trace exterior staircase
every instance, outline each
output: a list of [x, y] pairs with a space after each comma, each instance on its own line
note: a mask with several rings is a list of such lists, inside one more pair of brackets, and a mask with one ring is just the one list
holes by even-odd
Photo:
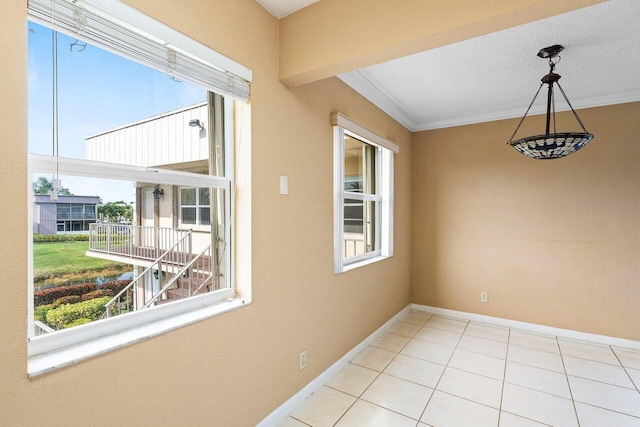
[[[105, 312], [104, 317], [110, 317], [116, 315], [148, 308], [157, 305], [195, 296], [215, 290], [217, 275], [217, 266], [212, 261], [211, 244], [207, 245], [199, 254], [192, 254], [192, 235], [190, 230], [181, 230], [182, 234], [173, 233], [171, 241], [164, 240], [163, 250], [157, 247], [150, 250], [131, 244], [126, 241], [139, 240], [134, 233], [126, 232], [132, 239], [123, 239], [118, 234], [118, 246], [106, 240], [107, 244], [97, 248], [90, 247], [90, 251], [94, 250], [121, 255], [127, 254], [132, 258], [147, 260], [147, 267], [105, 305]], [[149, 296], [149, 290], [152, 286], [148, 282], [153, 274], [158, 281], [158, 285], [153, 286], [156, 290]], [[141, 280], [147, 280], [143, 291], [141, 284]], [[156, 241], [158, 232], [164, 232], [160, 229], [155, 229]]]

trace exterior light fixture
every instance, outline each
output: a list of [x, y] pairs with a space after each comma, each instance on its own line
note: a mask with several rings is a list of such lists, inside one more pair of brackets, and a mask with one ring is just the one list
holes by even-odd
[[189, 121], [189, 126], [192, 127], [199, 127], [200, 129], [204, 129], [204, 124], [198, 119], [193, 119]]
[[164, 190], [160, 188], [158, 187], [160, 186], [156, 186], [153, 192], [154, 199], [159, 200], [163, 195], [164, 194]]
[[[540, 86], [528, 108], [511, 137], [508, 144], [524, 155], [536, 159], [554, 159], [564, 157], [573, 153], [583, 147], [594, 138], [594, 134], [588, 133], [559, 83], [560, 75], [554, 73], [555, 66], [560, 60], [559, 53], [565, 48], [560, 45], [554, 45], [540, 50], [537, 55], [541, 58], [549, 60], [550, 72], [542, 78]], [[526, 137], [514, 141], [513, 139], [522, 124], [544, 84], [548, 85], [546, 117], [546, 126], [544, 134]], [[571, 109], [583, 132], [572, 132], [556, 133], [554, 83], [558, 86], [562, 95]], [[553, 133], [550, 133], [551, 120], [553, 116]]]

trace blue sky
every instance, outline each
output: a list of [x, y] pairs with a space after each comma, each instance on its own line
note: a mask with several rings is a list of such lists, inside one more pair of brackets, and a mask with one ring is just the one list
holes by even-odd
[[[168, 111], [203, 101], [206, 97], [205, 90], [189, 83], [173, 81], [169, 76], [89, 45], [81, 52], [70, 50], [70, 44], [76, 40], [63, 34], [58, 34], [58, 84], [59, 156], [85, 159], [85, 137]], [[28, 55], [29, 107], [29, 153], [52, 155], [52, 30], [29, 21], [29, 51]], [[132, 182], [117, 182], [71, 177], [63, 177], [62, 185], [77, 195], [100, 195], [104, 202], [122, 200], [126, 202], [133, 202]]]

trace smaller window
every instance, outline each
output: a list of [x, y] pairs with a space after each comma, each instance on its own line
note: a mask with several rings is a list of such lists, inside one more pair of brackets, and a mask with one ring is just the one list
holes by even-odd
[[184, 225], [210, 225], [210, 216], [211, 212], [210, 207], [210, 188], [181, 188], [180, 193], [180, 213], [181, 223]]
[[334, 114], [332, 120], [334, 127], [334, 183], [335, 201], [334, 222], [335, 236], [334, 253], [336, 274], [340, 272], [391, 256], [393, 252], [393, 153], [398, 151], [397, 145], [370, 132], [338, 114]]

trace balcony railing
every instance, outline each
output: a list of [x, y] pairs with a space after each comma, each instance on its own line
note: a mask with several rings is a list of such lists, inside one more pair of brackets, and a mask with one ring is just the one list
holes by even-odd
[[191, 231], [164, 227], [137, 226], [128, 224], [108, 223], [90, 224], [89, 245], [89, 250], [108, 254], [148, 260], [156, 260], [167, 250], [173, 247]]

